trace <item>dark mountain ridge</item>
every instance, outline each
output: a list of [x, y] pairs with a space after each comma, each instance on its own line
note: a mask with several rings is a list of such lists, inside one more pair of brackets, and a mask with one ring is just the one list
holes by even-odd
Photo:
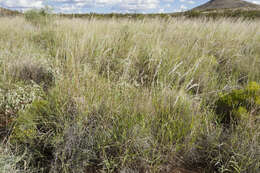
[[204, 4], [194, 8], [193, 10], [198, 10], [200, 11], [207, 10], [226, 9], [260, 9], [260, 5], [259, 5], [252, 3], [241, 0], [210, 0], [210, 1]]

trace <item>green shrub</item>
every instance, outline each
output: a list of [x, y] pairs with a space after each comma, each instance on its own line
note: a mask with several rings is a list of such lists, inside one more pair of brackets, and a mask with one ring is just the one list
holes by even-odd
[[255, 114], [259, 112], [260, 104], [260, 84], [259, 84], [255, 82], [251, 82], [246, 88], [242, 89], [237, 89], [233, 90], [229, 93], [220, 93], [219, 98], [216, 102], [216, 112], [219, 116], [218, 119], [221, 123], [225, 124], [229, 124], [233, 122], [236, 122], [244, 117], [245, 118], [249, 118], [247, 117], [251, 114]]
[[[36, 100], [32, 102], [31, 106], [24, 110], [19, 112], [19, 117], [15, 120], [13, 130], [10, 139], [11, 144], [15, 146], [18, 145], [21, 153], [24, 153], [26, 150], [28, 160], [26, 160], [27, 166], [46, 172], [50, 169], [50, 165], [54, 158], [53, 154], [55, 150], [55, 144], [63, 130], [66, 122], [70, 122], [73, 118], [76, 113], [76, 109], [72, 102], [66, 99], [68, 98], [60, 95], [55, 92], [53, 92], [39, 100]], [[24, 169], [23, 164], [19, 165]]]
[[10, 86], [7, 86], [7, 88], [1, 88], [0, 91], [0, 129], [1, 137], [7, 135], [8, 131], [9, 130], [11, 126], [13, 121], [18, 117], [18, 112], [26, 109], [30, 106], [33, 101], [39, 99], [43, 94], [43, 92], [40, 86], [36, 84], [30, 85], [18, 84]]
[[45, 25], [49, 23], [51, 18], [50, 14], [50, 10], [47, 8], [43, 8], [39, 10], [38, 9], [34, 9], [26, 11], [24, 15], [25, 15], [25, 19], [29, 22], [36, 26], [41, 26]]

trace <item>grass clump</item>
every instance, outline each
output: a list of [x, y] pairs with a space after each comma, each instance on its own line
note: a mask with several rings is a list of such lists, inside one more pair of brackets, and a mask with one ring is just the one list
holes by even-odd
[[9, 65], [8, 70], [9, 75], [11, 76], [13, 80], [18, 81], [22, 81], [26, 83], [31, 83], [31, 81], [39, 85], [41, 85], [46, 89], [53, 85], [54, 83], [54, 74], [50, 67], [44, 63], [39, 60], [27, 58], [26, 58], [19, 61], [14, 62], [13, 64]]
[[59, 38], [58, 37], [58, 32], [57, 34], [54, 30], [47, 28], [48, 29], [43, 29], [39, 32], [34, 33], [30, 34], [32, 35], [30, 40], [32, 41], [33, 45], [35, 45], [37, 46], [44, 51], [47, 51], [50, 56], [55, 57], [57, 54], [57, 50], [61, 44], [61, 42]]
[[0, 147], [0, 166], [1, 172], [6, 173], [17, 173], [21, 171], [22, 170], [17, 169], [17, 163], [23, 159], [23, 156], [16, 156], [7, 145], [3, 144], [1, 144]]
[[[205, 133], [201, 136], [196, 139], [196, 141], [190, 149], [183, 151], [186, 154], [181, 154], [185, 167], [189, 169], [199, 168], [206, 172], [215, 172], [224, 173], [228, 172], [241, 173], [254, 173], [258, 172], [260, 164], [259, 163], [260, 160], [259, 155], [259, 127], [256, 125], [253, 126], [249, 124], [245, 123], [242, 126], [240, 123], [240, 127], [236, 127], [235, 129], [228, 131], [224, 131], [220, 128], [216, 128], [211, 134], [205, 135]], [[250, 136], [250, 139], [247, 137]]]
[[[176, 97], [167, 92], [161, 94], [162, 99], [158, 99], [156, 94], [150, 99], [145, 98], [145, 96], [138, 92], [139, 95], [155, 108], [151, 110], [136, 107], [134, 102], [136, 94], [131, 92], [128, 97], [124, 94], [114, 93], [108, 96], [108, 100], [118, 97], [125, 98], [125, 103], [128, 101], [129, 105], [120, 106], [120, 100], [116, 101], [113, 105], [108, 101], [102, 101], [101, 104], [94, 106], [89, 111], [82, 114], [77, 122], [71, 123], [65, 131], [55, 153], [55, 161], [52, 167], [52, 172], [59, 172], [66, 171], [71, 172], [75, 171], [84, 172], [94, 171], [117, 172], [129, 170], [139, 172], [148, 171], [152, 168], [157, 171], [166, 171], [162, 164], [169, 165], [174, 162], [174, 157], [169, 156], [176, 153], [177, 148], [181, 148], [185, 140], [189, 139], [191, 133], [197, 125], [197, 120], [192, 121], [192, 116], [187, 107], [190, 103], [187, 98], [180, 93], [176, 93]], [[169, 102], [173, 100], [176, 104]], [[158, 106], [165, 103], [165, 106]], [[135, 111], [136, 108], [140, 111]]]

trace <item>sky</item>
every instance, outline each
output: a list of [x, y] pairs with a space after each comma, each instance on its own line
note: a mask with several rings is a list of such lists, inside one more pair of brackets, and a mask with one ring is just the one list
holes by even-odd
[[[0, 7], [23, 11], [33, 8], [42, 8], [46, 6], [50, 6], [53, 10], [53, 12], [60, 13], [88, 13], [92, 12], [99, 13], [113, 13], [111, 12], [118, 13], [169, 13], [174, 12], [185, 11], [209, 1], [210, 0], [0, 0]], [[253, 3], [260, 4], [260, 0], [245, 0]]]

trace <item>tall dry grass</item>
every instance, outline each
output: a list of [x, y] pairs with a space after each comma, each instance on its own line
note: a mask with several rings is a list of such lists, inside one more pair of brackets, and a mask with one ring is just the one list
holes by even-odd
[[[43, 95], [29, 99], [28, 106], [13, 113], [9, 124], [3, 123], [9, 131], [5, 135], [5, 143], [18, 150], [17, 157], [24, 156], [16, 165], [17, 169], [29, 172], [169, 172], [178, 166], [191, 170], [201, 170], [205, 172], [247, 172], [257, 173], [260, 167], [259, 146], [260, 140], [259, 113], [247, 114], [248, 118], [228, 128], [217, 122], [217, 116], [214, 111], [215, 101], [219, 98], [219, 94], [245, 87], [251, 81], [260, 82], [260, 34], [259, 21], [248, 21], [240, 19], [197, 19], [171, 18], [166, 20], [152, 19], [135, 20], [127, 19], [111, 19], [107, 20], [97, 19], [67, 19], [59, 18], [53, 19], [46, 25], [35, 25], [21, 17], [0, 19], [0, 36], [1, 90], [10, 92], [10, 100], [17, 99], [15, 86], [24, 87], [30, 85], [44, 88]], [[16, 105], [8, 101], [9, 107]], [[2, 112], [0, 116], [8, 116]], [[6, 97], [3, 91], [1, 97]], [[1, 109], [6, 110], [6, 104]]]

